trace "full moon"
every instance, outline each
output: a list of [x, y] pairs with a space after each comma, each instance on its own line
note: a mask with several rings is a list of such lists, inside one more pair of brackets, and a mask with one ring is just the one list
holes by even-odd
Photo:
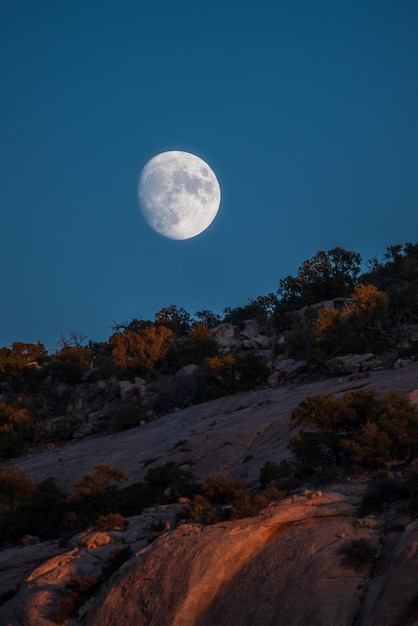
[[145, 219], [152, 228], [161, 235], [174, 240], [185, 240], [196, 236], [205, 230], [215, 218], [219, 208], [221, 195], [218, 181], [214, 173], [207, 163], [198, 157], [190, 153], [181, 151], [167, 151], [152, 158], [145, 166], [140, 175], [138, 185], [138, 198], [140, 207]]

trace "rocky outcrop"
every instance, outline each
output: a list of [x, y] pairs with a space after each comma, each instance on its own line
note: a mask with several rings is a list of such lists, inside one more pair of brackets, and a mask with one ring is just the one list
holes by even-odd
[[383, 369], [384, 359], [377, 357], [372, 353], [366, 353], [364, 354], [351, 354], [335, 357], [326, 361], [325, 366], [331, 373], [336, 375], [347, 374], [363, 371], [374, 371]]
[[254, 319], [244, 321], [242, 330], [237, 326], [230, 323], [223, 323], [209, 330], [210, 336], [216, 340], [221, 355], [244, 350], [252, 350], [267, 360], [271, 358], [271, 350], [273, 342], [273, 338], [261, 333], [258, 321]]
[[[110, 531], [95, 529], [75, 536], [65, 550], [56, 543], [29, 545], [0, 552], [3, 594], [20, 586], [17, 596], [4, 603], [0, 611], [0, 623], [15, 626], [51, 626], [51, 611], [68, 592], [68, 583], [75, 578], [99, 575], [115, 550], [130, 547], [134, 555], [83, 605], [80, 616], [85, 625], [175, 624], [179, 626], [200, 626], [230, 624], [296, 624], [375, 626], [413, 625], [418, 567], [418, 531], [414, 521], [393, 517], [356, 519], [364, 483], [336, 485], [328, 492], [306, 492], [275, 504], [255, 518], [206, 527], [182, 522], [182, 504], [151, 509], [129, 520], [127, 528]], [[148, 469], [170, 461], [192, 472], [198, 481], [223, 471], [255, 483], [266, 460], [281, 461], [289, 454], [287, 443], [292, 433], [289, 419], [292, 409], [308, 396], [318, 393], [341, 393], [367, 386], [383, 393], [395, 388], [410, 395], [411, 401], [418, 403], [418, 363], [412, 362], [406, 367], [388, 371], [371, 371], [368, 379], [352, 380], [352, 376], [237, 394], [176, 412], [140, 427], [110, 436], [94, 437], [12, 461], [37, 482], [54, 475], [59, 485], [68, 490], [99, 463], [113, 464], [126, 472], [131, 482], [142, 480]], [[350, 559], [340, 549], [362, 539], [363, 560]]]
[[[176, 529], [159, 532], [151, 544], [149, 512], [144, 514], [142, 526], [138, 518], [131, 519], [126, 531], [119, 533], [101, 533], [108, 538], [97, 543], [97, 530], [79, 536], [73, 548], [41, 565], [29, 576], [17, 595], [0, 609], [0, 622], [12, 626], [53, 626], [52, 615], [59, 601], [69, 593], [68, 583], [78, 577], [86, 580], [98, 574], [115, 550], [124, 547], [131, 532], [133, 555], [92, 595], [84, 597], [78, 613], [78, 622], [86, 626], [159, 626], [166, 623], [175, 626], [225, 626], [233, 624], [299, 626], [304, 623], [325, 626], [404, 626], [416, 623], [416, 580], [418, 573], [418, 524], [385, 516], [357, 519], [357, 508], [366, 484], [360, 481], [336, 486], [325, 492], [309, 490], [271, 505], [254, 518], [205, 526], [183, 522]], [[162, 514], [172, 522], [180, 504]]]
[[308, 370], [308, 366], [307, 362], [293, 359], [287, 359], [280, 357], [276, 359], [276, 360], [273, 366], [273, 371], [266, 382], [272, 387], [278, 386], [280, 384], [285, 384], [291, 381], [299, 378]]
[[371, 388], [381, 393], [395, 388], [409, 395], [418, 390], [418, 363], [414, 362], [407, 367], [396, 370], [370, 371], [368, 377], [353, 381], [351, 375], [300, 384], [295, 381], [290, 385], [256, 390], [222, 398], [174, 412], [135, 428], [111, 435], [89, 437], [76, 442], [52, 445], [47, 449], [10, 461], [3, 461], [0, 466], [11, 465], [19, 467], [36, 483], [54, 475], [59, 486], [68, 491], [99, 463], [113, 465], [124, 471], [132, 482], [142, 481], [148, 469], [172, 462], [184, 469], [190, 469], [197, 480], [204, 480], [210, 475], [226, 471], [234, 478], [243, 478], [252, 483], [259, 478], [260, 469], [268, 459], [277, 462], [289, 457], [287, 442], [294, 432], [290, 424], [290, 416], [293, 409], [308, 396], [323, 393], [342, 394], [355, 388]]
[[230, 323], [223, 323], [209, 330], [209, 333], [212, 338], [215, 339], [220, 349], [220, 353], [225, 353], [235, 347], [238, 341], [237, 337], [238, 335], [238, 327]]
[[99, 599], [87, 616], [85, 623], [89, 626], [99, 623], [108, 626], [114, 623], [123, 604], [124, 610], [124, 626], [171, 624], [175, 626], [204, 626], [238, 624], [287, 624], [338, 624], [350, 626], [360, 607], [364, 585], [373, 563], [364, 563], [357, 572], [343, 564], [339, 548], [350, 539], [366, 539], [374, 549], [378, 549], [379, 537], [377, 530], [355, 528], [353, 509], [357, 496], [339, 493], [322, 494], [310, 493], [272, 506], [257, 518], [207, 527], [196, 525], [185, 525], [159, 539], [136, 555]]

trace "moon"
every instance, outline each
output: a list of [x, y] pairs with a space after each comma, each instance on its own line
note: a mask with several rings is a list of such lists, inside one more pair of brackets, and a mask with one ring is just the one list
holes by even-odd
[[219, 209], [221, 195], [219, 183], [213, 171], [206, 162], [195, 155], [184, 151], [168, 151], [159, 154], [151, 159], [144, 167], [140, 175], [138, 185], [138, 199], [143, 216], [151, 228], [164, 237], [176, 240], [182, 240], [189, 239], [198, 235], [208, 228], [215, 218]]

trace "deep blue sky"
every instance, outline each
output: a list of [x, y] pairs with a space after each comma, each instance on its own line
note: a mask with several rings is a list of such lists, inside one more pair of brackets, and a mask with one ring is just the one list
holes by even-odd
[[[281, 278], [296, 273], [298, 266], [318, 250], [339, 246], [362, 253], [364, 259], [383, 254], [387, 245], [418, 240], [418, 3], [414, 0], [316, 0], [239, 1], [105, 0], [2, 0], [0, 10], [0, 181], [1, 203], [0, 253], [1, 278], [0, 347], [15, 341], [41, 341], [53, 350], [61, 332], [75, 331], [97, 341], [110, 337], [112, 320], [151, 319], [160, 308], [175, 303], [192, 313], [205, 308], [221, 313], [226, 306], [245, 306], [249, 298], [275, 291]], [[136, 193], [138, 173], [149, 159], [164, 150], [187, 150], [205, 159], [214, 170], [221, 184], [222, 200], [218, 216], [207, 232], [185, 242], [166, 239], [151, 231], [139, 212]]]

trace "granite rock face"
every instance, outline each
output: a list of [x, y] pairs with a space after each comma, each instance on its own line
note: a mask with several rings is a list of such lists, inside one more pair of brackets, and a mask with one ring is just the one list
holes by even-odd
[[[0, 578], [2, 594], [16, 588], [19, 593], [0, 606], [0, 624], [15, 626], [52, 626], [53, 609], [68, 592], [68, 583], [75, 578], [93, 576], [100, 572], [114, 550], [132, 548], [132, 556], [80, 609], [79, 618], [67, 620], [66, 625], [133, 626], [171, 624], [175, 626], [243, 625], [330, 626], [411, 626], [417, 623], [418, 522], [385, 512], [385, 517], [357, 519], [357, 510], [365, 485], [362, 481], [330, 486], [324, 493], [307, 491], [270, 506], [254, 518], [205, 526], [182, 522], [182, 503], [151, 509], [131, 520], [125, 530], [99, 533], [96, 528], [76, 536], [65, 549], [56, 543], [28, 545], [0, 552]], [[242, 393], [172, 413], [152, 423], [110, 436], [93, 437], [12, 461], [37, 482], [54, 475], [61, 487], [69, 489], [99, 463], [112, 464], [126, 472], [131, 482], [142, 480], [148, 469], [171, 461], [182, 468], [190, 468], [198, 481], [226, 470], [232, 477], [255, 482], [266, 459], [278, 462], [288, 456], [287, 443], [292, 433], [289, 414], [305, 397], [320, 393], [333, 393], [339, 396], [356, 388], [371, 388], [383, 393], [395, 388], [409, 395], [412, 401], [418, 404], [418, 362], [396, 370], [371, 371], [369, 378], [353, 380], [351, 376]], [[349, 558], [340, 550], [354, 541], [366, 547], [363, 560]]]
[[[137, 518], [131, 520], [131, 532], [136, 529], [136, 542], [132, 543], [133, 554], [100, 589], [81, 606], [77, 617], [65, 621], [68, 626], [78, 623], [87, 626], [159, 626], [166, 623], [175, 626], [227, 626], [231, 625], [258, 626], [298, 626], [309, 624], [320, 626], [409, 626], [416, 623], [416, 582], [418, 574], [418, 523], [401, 524], [384, 516], [356, 519], [357, 508], [366, 484], [360, 480], [354, 483], [337, 485], [324, 492], [311, 490], [271, 505], [254, 518], [203, 526], [199, 524], [181, 523], [177, 528], [163, 532], [151, 543], [146, 538], [149, 516], [158, 514], [156, 508], [145, 514], [143, 523]], [[108, 533], [109, 542], [104, 545], [94, 545], [95, 530], [91, 531], [92, 542], [85, 536], [70, 550], [51, 559], [36, 569], [25, 581], [17, 596], [0, 608], [0, 623], [12, 626], [53, 626], [52, 616], [57, 604], [68, 592], [67, 584], [76, 577], [96, 575], [115, 548], [124, 546], [129, 533], [129, 527], [124, 533]], [[165, 508], [163, 516], [172, 520], [180, 505]], [[349, 548], [360, 544], [367, 547], [361, 554]]]
[[36, 483], [54, 475], [59, 486], [68, 491], [98, 464], [114, 465], [124, 471], [132, 482], [142, 481], [148, 469], [172, 462], [184, 469], [190, 469], [198, 482], [204, 480], [209, 476], [226, 471], [234, 478], [242, 478], [252, 483], [259, 478], [260, 469], [267, 460], [278, 462], [289, 457], [287, 442], [294, 433], [290, 424], [290, 416], [293, 409], [308, 396], [320, 393], [332, 393], [339, 396], [355, 389], [374, 389], [381, 393], [397, 388], [418, 403], [418, 362], [399, 369], [365, 372], [369, 377], [363, 378], [363, 373], [301, 384], [294, 381], [288, 385], [245, 392], [183, 409], [141, 426], [111, 435], [89, 437], [76, 442], [52, 445], [50, 449], [0, 464], [18, 466]]
[[85, 624], [109, 626], [115, 623], [122, 607], [125, 626], [171, 624], [175, 626], [204, 626], [238, 624], [287, 624], [338, 624], [350, 626], [360, 607], [365, 579], [371, 570], [371, 561], [355, 572], [342, 563], [339, 547], [349, 538], [364, 538], [374, 545], [378, 545], [378, 532], [368, 529], [358, 529], [354, 527], [353, 506], [356, 498], [349, 494], [332, 493], [321, 496], [314, 493], [274, 505], [256, 518], [204, 527], [197, 525], [183, 525], [173, 532], [163, 536], [137, 554], [99, 599], [86, 618]]

